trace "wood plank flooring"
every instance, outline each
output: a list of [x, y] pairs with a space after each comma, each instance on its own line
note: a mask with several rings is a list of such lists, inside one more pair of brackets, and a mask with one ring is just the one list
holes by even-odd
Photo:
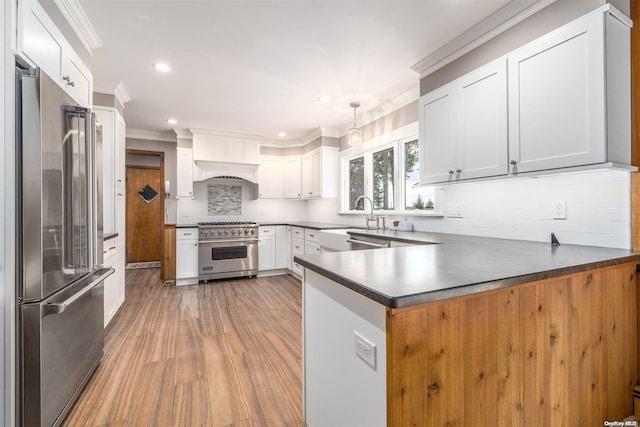
[[104, 357], [99, 367], [65, 422], [65, 426], [300, 426], [305, 426], [301, 413], [301, 284], [292, 276], [278, 276], [254, 279], [241, 279], [178, 287], [161, 284], [159, 268], [126, 271], [127, 294], [125, 303], [106, 331]]

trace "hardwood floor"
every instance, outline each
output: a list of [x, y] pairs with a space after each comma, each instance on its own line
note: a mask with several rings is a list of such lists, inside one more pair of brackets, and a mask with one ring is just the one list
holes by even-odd
[[246, 280], [241, 279], [178, 287], [161, 284], [159, 268], [126, 271], [126, 302], [105, 332], [105, 357], [65, 422], [67, 426], [304, 426], [301, 413], [301, 287], [299, 281], [290, 276], [278, 276]]

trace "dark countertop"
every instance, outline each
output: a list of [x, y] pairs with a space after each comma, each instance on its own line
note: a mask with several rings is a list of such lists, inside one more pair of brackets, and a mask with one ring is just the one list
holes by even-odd
[[358, 228], [349, 225], [328, 223], [314, 222], [309, 222], [304, 221], [300, 222], [273, 222], [259, 223], [260, 226], [281, 225], [288, 225], [319, 230], [328, 229], [353, 229]]
[[120, 234], [117, 233], [108, 233], [103, 235], [103, 241], [106, 241], [115, 238]]
[[506, 287], [628, 262], [640, 262], [640, 253], [628, 250], [574, 245], [552, 246], [546, 243], [435, 233], [353, 230], [353, 234], [377, 236], [407, 242], [417, 242], [416, 246], [304, 255], [294, 257], [296, 262], [373, 300], [390, 308], [399, 308]]

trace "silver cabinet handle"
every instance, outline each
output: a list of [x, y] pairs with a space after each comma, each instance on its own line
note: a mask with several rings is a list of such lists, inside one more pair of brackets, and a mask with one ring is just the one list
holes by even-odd
[[75, 83], [71, 80], [70, 76], [65, 76], [64, 75], [63, 80], [66, 81], [68, 86], [75, 87]]
[[458, 174], [462, 172], [462, 170], [460, 169], [456, 169], [456, 173], [458, 173]]
[[448, 172], [448, 174], [452, 175], [454, 172], [454, 171], [450, 169]]
[[510, 165], [514, 165], [514, 167], [517, 163], [517, 161], [515, 160], [510, 160]]
[[96, 286], [102, 282], [109, 276], [115, 272], [115, 269], [111, 268], [107, 268], [105, 272], [101, 274], [98, 278], [90, 282], [90, 284], [81, 289], [81, 290], [62, 302], [56, 303], [48, 303], [44, 304], [45, 316], [49, 314], [57, 314], [62, 313], [72, 304], [80, 298], [92, 290]]
[[359, 244], [376, 248], [386, 248], [388, 244], [388, 243], [383, 244], [379, 244], [370, 242], [353, 239], [347, 239], [346, 241], [349, 243]]
[[315, 235], [310, 233], [309, 236], [310, 237], [315, 237]]

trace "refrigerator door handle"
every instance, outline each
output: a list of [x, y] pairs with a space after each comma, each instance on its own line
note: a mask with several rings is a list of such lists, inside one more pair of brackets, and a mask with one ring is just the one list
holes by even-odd
[[63, 313], [66, 309], [68, 307], [84, 295], [92, 290], [96, 286], [102, 282], [109, 276], [115, 272], [115, 269], [111, 268], [103, 270], [107, 270], [99, 276], [88, 285], [83, 288], [79, 291], [70, 297], [61, 302], [55, 302], [47, 303], [43, 305], [45, 318], [47, 315]]

